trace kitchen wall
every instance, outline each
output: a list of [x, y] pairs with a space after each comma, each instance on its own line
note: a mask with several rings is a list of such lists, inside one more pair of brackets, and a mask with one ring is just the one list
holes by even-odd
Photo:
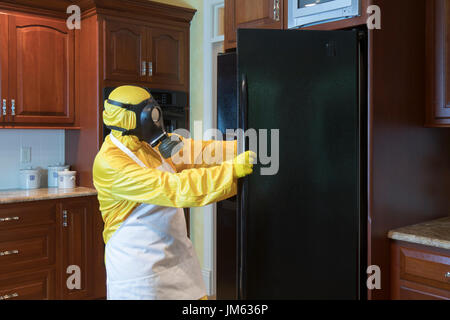
[[[190, 104], [191, 111], [190, 115], [191, 123], [191, 127], [193, 127], [193, 122], [203, 120], [203, 99], [204, 95], [203, 88], [203, 47], [204, 9], [203, 0], [154, 0], [154, 1], [168, 4], [196, 9], [197, 11], [191, 23], [190, 36]], [[191, 211], [191, 238], [199, 258], [201, 265], [204, 266], [204, 212], [203, 208], [193, 208]]]
[[[46, 170], [48, 165], [61, 163], [65, 163], [65, 134], [64, 130], [31, 130], [9, 129], [0, 129], [0, 190], [15, 189], [19, 189], [19, 170], [24, 168], [31, 167], [35, 168], [40, 167]], [[21, 146], [26, 147], [31, 147], [31, 163], [21, 163]], [[43, 181], [45, 187], [47, 180], [45, 175]]]

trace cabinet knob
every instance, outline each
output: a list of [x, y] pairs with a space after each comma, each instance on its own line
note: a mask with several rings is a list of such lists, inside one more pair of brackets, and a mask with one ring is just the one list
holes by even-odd
[[0, 296], [0, 300], [7, 300], [12, 298], [16, 298], [20, 296], [19, 295], [18, 293], [14, 293], [10, 295], [6, 295]]
[[141, 74], [142, 76], [146, 76], [147, 72], [147, 66], [146, 68], [147, 64], [146, 61], [143, 61], [142, 63], [142, 67]]
[[450, 272], [448, 272], [445, 274], [445, 278], [450, 279]]
[[148, 66], [149, 76], [153, 76], [153, 66], [152, 62], [148, 62]]
[[13, 116], [17, 115], [15, 113], [15, 101], [16, 100], [12, 99], [11, 104], [11, 115]]

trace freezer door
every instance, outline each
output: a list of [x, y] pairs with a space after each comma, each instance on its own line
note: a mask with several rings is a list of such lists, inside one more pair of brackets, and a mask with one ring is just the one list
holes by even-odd
[[[238, 86], [240, 93], [240, 125], [246, 129], [279, 129], [279, 141], [269, 141], [268, 152], [273, 164], [279, 156], [279, 170], [276, 175], [261, 175], [261, 168], [272, 166], [258, 164], [250, 177], [245, 182], [238, 213], [239, 227], [238, 234], [239, 259], [238, 263], [239, 297], [246, 299], [358, 299], [359, 290], [360, 228], [360, 193], [359, 74], [358, 31], [307, 31], [253, 30], [243, 29], [238, 31]], [[269, 154], [274, 143], [279, 143], [279, 154]]]
[[[217, 203], [217, 216], [216, 243], [217, 255], [216, 268], [217, 272], [216, 281], [216, 291], [217, 299], [226, 300], [237, 299], [237, 253], [236, 249], [237, 233], [237, 206], [236, 197]], [[237, 104], [237, 58], [236, 53], [226, 53], [218, 56], [217, 103], [217, 127], [222, 133], [225, 140], [227, 130], [234, 130], [238, 127]], [[227, 137], [231, 140], [235, 137]]]
[[[237, 57], [236, 53], [226, 53], [218, 56], [217, 65], [217, 76], [218, 74], [217, 83], [217, 129], [222, 132], [224, 139], [228, 138], [225, 136], [227, 130], [236, 130], [238, 125], [237, 106], [237, 89], [236, 85], [237, 77]], [[228, 137], [229, 140], [233, 140], [235, 137]]]

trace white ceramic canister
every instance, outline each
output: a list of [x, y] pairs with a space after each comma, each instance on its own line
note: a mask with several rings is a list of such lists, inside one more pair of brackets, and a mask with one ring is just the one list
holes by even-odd
[[21, 189], [29, 190], [32, 189], [36, 189], [40, 188], [40, 184], [41, 178], [40, 171], [36, 169], [33, 169], [29, 168], [31, 169], [26, 169], [20, 170], [20, 185]]
[[48, 187], [51, 188], [57, 188], [58, 186], [58, 172], [60, 171], [69, 170], [70, 166], [69, 165], [65, 165], [59, 164], [57, 165], [52, 165], [48, 167]]
[[63, 170], [65, 171], [59, 171], [58, 174], [58, 188], [63, 189], [72, 189], [76, 187], [76, 171], [70, 171], [67, 169]]

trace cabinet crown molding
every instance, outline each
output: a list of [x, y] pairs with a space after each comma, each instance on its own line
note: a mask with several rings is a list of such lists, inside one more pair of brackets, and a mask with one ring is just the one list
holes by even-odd
[[177, 6], [146, 0], [76, 0], [75, 4], [79, 5], [83, 13], [90, 12], [94, 10], [98, 12], [104, 10], [108, 10], [124, 12], [142, 16], [164, 18], [181, 22], [190, 23], [196, 13], [195, 9]]
[[42, 0], [38, 1], [34, 0], [0, 0], [0, 10], [4, 10], [8, 11], [19, 12], [36, 15], [53, 17], [58, 18], [63, 18], [67, 17], [66, 11], [68, 6], [76, 3], [76, 0]]
[[66, 12], [67, 7], [74, 4], [80, 6], [83, 16], [93, 12], [110, 11], [114, 11], [142, 16], [163, 18], [167, 18], [171, 20], [190, 23], [197, 10], [193, 9], [145, 0], [38, 0], [0, 0], [0, 10], [8, 10], [33, 14], [38, 14], [63, 18], [68, 16]]

